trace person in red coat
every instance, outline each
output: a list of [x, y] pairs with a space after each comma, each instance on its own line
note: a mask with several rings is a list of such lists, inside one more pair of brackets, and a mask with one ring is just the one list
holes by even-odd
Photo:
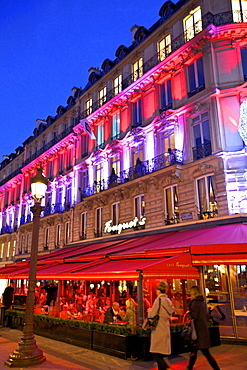
[[191, 300], [189, 306], [189, 317], [194, 320], [194, 324], [197, 337], [196, 344], [191, 353], [188, 367], [185, 369], [192, 370], [197, 358], [197, 353], [200, 348], [203, 354], [207, 359], [209, 363], [214, 370], [220, 370], [220, 369], [216, 361], [210, 353], [209, 348], [211, 347], [209, 330], [208, 325], [208, 315], [206, 302], [202, 294], [199, 286], [194, 286], [190, 288]]

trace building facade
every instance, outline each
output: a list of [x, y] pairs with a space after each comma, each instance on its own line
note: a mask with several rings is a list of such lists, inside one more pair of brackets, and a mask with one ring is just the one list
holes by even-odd
[[49, 180], [41, 222], [39, 245], [39, 254], [45, 254], [68, 245], [104, 238], [114, 239], [118, 233], [128, 238], [143, 233], [206, 225], [213, 225], [216, 219], [218, 223], [233, 222], [237, 215], [247, 215], [247, 150], [247, 0], [180, 0], [176, 4], [167, 0], [160, 8], [157, 22], [149, 28], [134, 25], [131, 30], [132, 42], [130, 46], [119, 45], [114, 59], [104, 59], [101, 68], [90, 68], [87, 85], [83, 88], [74, 87], [65, 107], [59, 105], [55, 116], [48, 116], [46, 120], [37, 120], [33, 134], [12, 153], [4, 158], [0, 165], [0, 258], [3, 266], [9, 261], [24, 259], [30, 256], [32, 224], [30, 178], [36, 174], [36, 169], [41, 166]]

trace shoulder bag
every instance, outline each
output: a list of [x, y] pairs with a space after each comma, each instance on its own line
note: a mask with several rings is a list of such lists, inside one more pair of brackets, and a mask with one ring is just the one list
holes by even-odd
[[158, 325], [159, 319], [159, 314], [161, 301], [159, 297], [159, 305], [157, 313], [153, 318], [149, 318], [148, 321], [148, 325], [153, 326], [151, 327], [156, 327]]

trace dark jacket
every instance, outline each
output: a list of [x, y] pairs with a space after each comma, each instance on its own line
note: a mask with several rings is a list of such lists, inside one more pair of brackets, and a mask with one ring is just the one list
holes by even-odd
[[5, 309], [9, 309], [11, 305], [13, 300], [14, 288], [10, 286], [9, 286], [5, 288], [3, 295], [3, 305], [7, 308]]
[[203, 296], [199, 295], [201, 296], [198, 296], [190, 302], [189, 306], [190, 316], [194, 320], [195, 328], [197, 335], [197, 343], [196, 347], [199, 349], [207, 348], [211, 347], [210, 340], [210, 336], [208, 326], [208, 315], [206, 303]]
[[122, 320], [123, 318], [121, 314], [115, 315], [114, 314], [112, 307], [109, 307], [105, 313], [104, 322], [105, 323], [113, 322], [113, 316], [116, 316], [117, 318], [117, 320]]

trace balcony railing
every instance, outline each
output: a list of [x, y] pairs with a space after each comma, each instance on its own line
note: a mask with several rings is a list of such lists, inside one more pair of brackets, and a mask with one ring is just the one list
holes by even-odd
[[12, 227], [8, 225], [5, 225], [5, 226], [1, 228], [1, 230], [0, 234], [3, 235], [1, 234], [12, 233], [14, 231]]
[[211, 143], [211, 141], [208, 142], [203, 144], [202, 144], [192, 148], [193, 156], [193, 160], [197, 160], [203, 158], [204, 158], [212, 154]]
[[109, 176], [107, 180], [94, 181], [94, 184], [92, 186], [88, 186], [83, 189], [83, 198], [93, 195], [108, 189], [119, 185], [136, 179], [142, 177], [146, 175], [170, 166], [183, 163], [183, 155], [182, 151], [175, 149], [169, 151], [169, 153], [162, 154], [150, 160], [144, 161], [137, 164], [133, 166], [126, 170], [122, 171], [117, 174]]
[[73, 126], [70, 126], [70, 127], [62, 132], [49, 142], [46, 144], [41, 148], [34, 153], [24, 161], [24, 165], [26, 165], [31, 162], [42, 154], [49, 149], [68, 135], [73, 132]]
[[20, 167], [14, 171], [2, 180], [0, 182], [0, 186], [1, 186], [11, 179], [19, 174], [21, 174], [21, 170], [22, 166]]
[[207, 211], [201, 212], [198, 214], [198, 218], [199, 220], [213, 218], [218, 217], [218, 210], [214, 210], [212, 211]]

